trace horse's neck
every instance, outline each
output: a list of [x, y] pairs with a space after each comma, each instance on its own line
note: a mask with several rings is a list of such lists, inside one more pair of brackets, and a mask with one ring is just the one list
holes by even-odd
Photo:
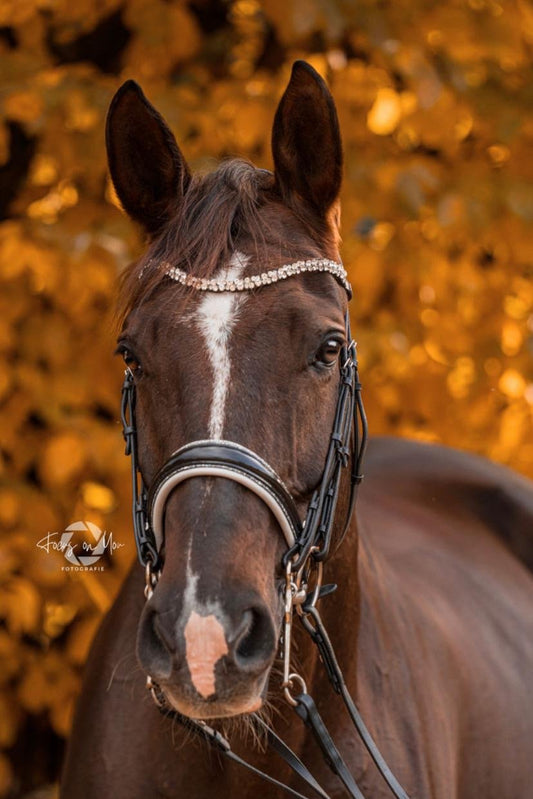
[[397, 574], [391, 574], [391, 567], [377, 547], [372, 546], [373, 541], [363, 535], [358, 542], [358, 569], [359, 611], [356, 650], [353, 655], [355, 670], [349, 665], [348, 685], [355, 695], [364, 718], [371, 720], [370, 725], [378, 739], [383, 740], [401, 738], [400, 729], [402, 719], [416, 717], [420, 703], [424, 704], [432, 677], [425, 672], [421, 663], [421, 650], [428, 656], [424, 641], [423, 628], [419, 626], [415, 596], [404, 588]]
[[[338, 589], [331, 595], [327, 596], [319, 603], [318, 608], [342, 670], [346, 672], [346, 677], [355, 676], [357, 668], [357, 657], [360, 616], [360, 589], [358, 575], [358, 540], [357, 523], [354, 517], [342, 545], [332, 558], [325, 563], [323, 580], [326, 584], [334, 583]], [[326, 674], [319, 664], [315, 670], [317, 685], [322, 685]]]
[[325, 582], [335, 582], [338, 586], [337, 592], [330, 598], [325, 598], [321, 604], [320, 611], [325, 622], [339, 662], [351, 691], [357, 694], [365, 685], [365, 676], [375, 670], [387, 673], [391, 655], [405, 654], [405, 648], [409, 646], [400, 622], [404, 611], [402, 594], [398, 595], [397, 584], [387, 579], [387, 569], [378, 550], [374, 551], [366, 537], [360, 537], [355, 517], [342, 548], [325, 568]]

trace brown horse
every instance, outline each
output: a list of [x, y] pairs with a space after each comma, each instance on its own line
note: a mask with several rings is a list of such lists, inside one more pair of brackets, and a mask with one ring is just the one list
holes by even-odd
[[[223, 726], [235, 747], [252, 765], [309, 794], [286, 765], [244, 734], [246, 719], [261, 707], [274, 707], [272, 725], [309, 766], [330, 797], [344, 795], [341, 783], [321, 758], [314, 737], [283, 700], [276, 659], [283, 620], [284, 557], [293, 526], [301, 522], [322, 479], [350, 341], [346, 340], [347, 293], [337, 251], [342, 154], [335, 105], [323, 81], [307, 64], [298, 61], [277, 111], [272, 139], [275, 173], [232, 159], [204, 177], [192, 176], [169, 128], [132, 81], [116, 94], [109, 113], [107, 138], [111, 176], [124, 208], [150, 235], [146, 256], [129, 270], [122, 285], [120, 346], [135, 393], [136, 442], [144, 486], [158, 485], [151, 507], [160, 576], [150, 574], [146, 602], [143, 570], [135, 565], [99, 632], [90, 655], [63, 776], [62, 799], [126, 799], [282, 796], [281, 790], [226, 761], [176, 720], [178, 714]], [[380, 438], [369, 443], [363, 483], [347, 535], [339, 548], [349, 504], [350, 468], [342, 472], [325, 574], [339, 589], [318, 602], [348, 685], [387, 763], [412, 799], [529, 799], [533, 794], [533, 603], [533, 489], [527, 481], [481, 459], [444, 448]], [[177, 450], [182, 463], [188, 442], [231, 441], [264, 459], [256, 469], [275, 472], [300, 516], [296, 523], [276, 515], [277, 506], [254, 486], [212, 471], [165, 483], [159, 470]], [[330, 685], [311, 638], [296, 634], [295, 662], [351, 772], [367, 798], [391, 795], [350, 725], [348, 716]], [[149, 673], [169, 714], [161, 714], [144, 686]], [[279, 271], [282, 266], [304, 262], [302, 268]]]

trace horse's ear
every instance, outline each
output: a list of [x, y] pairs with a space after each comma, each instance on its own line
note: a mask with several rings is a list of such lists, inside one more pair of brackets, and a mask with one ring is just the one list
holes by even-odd
[[285, 202], [290, 205], [303, 201], [323, 218], [339, 195], [342, 177], [342, 148], [337, 115], [333, 99], [323, 79], [310, 65], [303, 61], [295, 61], [290, 80], [276, 112], [272, 136], [272, 148], [277, 186]]
[[122, 85], [113, 98], [107, 117], [106, 132], [106, 143], [110, 173], [117, 194], [125, 211], [152, 236], [157, 234], [175, 211], [188, 186], [190, 179], [190, 171], [172, 133], [161, 116], [148, 101], [136, 82], [129, 80]]

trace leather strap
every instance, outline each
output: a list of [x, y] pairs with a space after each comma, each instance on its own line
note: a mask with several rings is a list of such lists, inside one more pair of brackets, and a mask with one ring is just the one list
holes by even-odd
[[331, 769], [341, 780], [353, 799], [365, 799], [361, 791], [347, 767], [319, 713], [311, 696], [305, 692], [294, 698], [298, 704], [295, 708], [296, 713], [300, 716], [308, 728], [313, 732], [314, 736], [322, 751], [325, 760]]
[[[303, 605], [304, 614], [301, 618], [303, 625], [316, 645], [330, 681], [335, 691], [340, 694], [358, 734], [384, 780], [387, 784], [395, 799], [409, 799], [408, 795], [394, 775], [384, 759], [363, 720], [347, 688], [343, 674], [337, 660], [331, 641], [322, 621], [316, 606], [311, 607]], [[309, 623], [308, 616], [313, 619], [313, 624]]]
[[147, 494], [138, 461], [136, 421], [135, 416], [136, 395], [134, 377], [131, 369], [126, 367], [121, 396], [121, 416], [125, 446], [125, 455], [131, 457], [132, 501], [132, 513], [135, 539], [139, 561], [144, 567], [150, 563], [155, 570], [160, 560], [159, 555], [152, 532], [149, 527], [146, 515]]
[[295, 773], [296, 773], [316, 791], [322, 799], [330, 799], [305, 765], [289, 746], [258, 716], [254, 714], [255, 720], [266, 732], [269, 745], [282, 757]]
[[[240, 766], [245, 768], [263, 779], [275, 785], [298, 799], [310, 799], [295, 789], [249, 763], [232, 750], [229, 741], [219, 732], [204, 722], [200, 722], [182, 715], [174, 709], [169, 709], [161, 690], [153, 686], [157, 693], [157, 706], [163, 715], [175, 719], [183, 726], [197, 733], [227, 758]], [[322, 799], [330, 799], [329, 795], [324, 791], [307, 768], [298, 757], [267, 724], [254, 714], [255, 719], [267, 734], [268, 743], [285, 761], [294, 772]]]

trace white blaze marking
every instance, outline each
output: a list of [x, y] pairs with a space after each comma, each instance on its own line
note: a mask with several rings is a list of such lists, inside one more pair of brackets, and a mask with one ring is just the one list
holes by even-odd
[[[242, 293], [228, 292], [215, 293], [206, 292], [198, 307], [197, 324], [205, 340], [214, 376], [212, 398], [209, 421], [209, 438], [222, 439], [225, 417], [226, 402], [230, 380], [231, 366], [229, 351], [230, 336], [238, 315], [238, 310], [243, 300]], [[241, 276], [248, 261], [248, 257], [235, 252], [228, 266], [216, 276], [222, 280], [236, 280]]]
[[186, 658], [193, 686], [204, 699], [215, 692], [215, 668], [217, 663], [228, 651], [225, 635], [224, 626], [226, 619], [219, 602], [213, 601], [205, 603], [200, 601], [197, 596], [197, 588], [199, 580], [199, 575], [193, 573], [190, 564], [192, 541], [187, 555], [186, 578], [186, 583], [183, 606], [178, 623], [178, 629], [183, 625], [186, 648]]
[[223, 627], [214, 615], [202, 616], [193, 611], [190, 616], [184, 631], [186, 646], [186, 657], [192, 683], [200, 695], [205, 698], [215, 693], [215, 668], [217, 663], [228, 651]]
[[[198, 601], [197, 594], [198, 575], [193, 573], [190, 564], [192, 540], [187, 557], [187, 579], [179, 625], [183, 624], [186, 647], [186, 657], [192, 683], [200, 695], [206, 698], [215, 692], [215, 664], [228, 652], [223, 623], [218, 619], [225, 619], [219, 602], [202, 603]], [[205, 341], [209, 358], [213, 371], [213, 387], [209, 421], [209, 438], [222, 439], [225, 419], [226, 401], [230, 382], [231, 364], [229, 352], [230, 336], [238, 316], [238, 310], [244, 299], [243, 294], [231, 292], [206, 292], [198, 305], [196, 323]], [[248, 256], [235, 252], [229, 264], [217, 277], [222, 280], [236, 280], [241, 276], [248, 262]]]

